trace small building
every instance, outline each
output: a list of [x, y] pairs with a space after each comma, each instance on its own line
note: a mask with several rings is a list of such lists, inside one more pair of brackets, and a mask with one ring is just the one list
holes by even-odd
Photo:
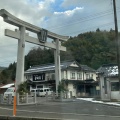
[[11, 84], [8, 84], [0, 86], [0, 94], [3, 94], [8, 88], [13, 87], [14, 87], [14, 83], [9, 83]]
[[[65, 86], [68, 91], [72, 93], [72, 96], [76, 96], [75, 97], [79, 95], [79, 96], [84, 95], [90, 95], [94, 94], [95, 91], [96, 93], [96, 86], [98, 86], [98, 83], [96, 79], [96, 72], [95, 70], [91, 68], [86, 65], [81, 65], [77, 62], [72, 60], [73, 61], [67, 61], [61, 62], [60, 68], [61, 66], [61, 79], [64, 83]], [[38, 89], [44, 87], [49, 87], [55, 90], [55, 65], [53, 64], [44, 64], [46, 65], [34, 66], [25, 71], [25, 80], [27, 80], [30, 86], [30, 90], [33, 89]]]
[[109, 101], [114, 100], [120, 101], [120, 82], [118, 78], [118, 66], [115, 64], [108, 64], [106, 65], [101, 66], [97, 71], [98, 71], [98, 72], [100, 83], [101, 99], [105, 101]]

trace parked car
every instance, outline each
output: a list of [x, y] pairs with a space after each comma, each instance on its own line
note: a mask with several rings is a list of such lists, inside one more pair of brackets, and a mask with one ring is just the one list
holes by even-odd
[[35, 94], [38, 95], [38, 90], [36, 89], [31, 89], [30, 93], [33, 97]]
[[15, 94], [15, 87], [11, 87], [7, 89], [4, 93], [4, 98], [7, 98], [10, 93], [12, 96], [13, 98]]
[[39, 89], [37, 92], [37, 96], [45, 96], [46, 94], [51, 95], [53, 91], [49, 88], [41, 88], [43, 89]]

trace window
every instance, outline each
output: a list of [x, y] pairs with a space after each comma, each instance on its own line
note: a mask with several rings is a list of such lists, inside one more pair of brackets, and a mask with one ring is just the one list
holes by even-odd
[[32, 85], [32, 87], [31, 85], [32, 89], [36, 89], [36, 85]]
[[48, 90], [44, 89], [43, 92], [46, 92]]
[[111, 91], [119, 91], [119, 82], [111, 82]]
[[55, 80], [55, 74], [52, 74], [51, 77], [52, 80]]
[[89, 79], [90, 77], [88, 73], [86, 75], [86, 79]]
[[107, 94], [107, 81], [105, 77], [104, 79], [104, 86], [105, 94]]
[[67, 71], [64, 71], [64, 77], [66, 80], [67, 76]]
[[43, 88], [42, 84], [41, 86], [37, 86], [37, 88]]
[[40, 92], [43, 92], [43, 90], [40, 90]]
[[50, 80], [50, 75], [48, 76], [47, 74], [46, 79], [49, 80]]
[[77, 79], [82, 79], [82, 73], [78, 72], [77, 75]]
[[31, 75], [27, 75], [26, 78], [28, 80], [29, 80], [33, 77]]
[[75, 79], [75, 71], [72, 71], [71, 74], [71, 79]]
[[93, 79], [93, 74], [91, 74], [90, 78]]

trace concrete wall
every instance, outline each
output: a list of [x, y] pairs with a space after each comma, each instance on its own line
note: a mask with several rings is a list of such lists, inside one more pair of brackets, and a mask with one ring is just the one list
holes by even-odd
[[111, 91], [111, 82], [118, 82], [118, 78], [106, 78], [106, 81], [107, 89], [105, 93], [105, 86], [104, 79], [105, 79], [103, 75], [101, 76], [100, 77], [100, 89], [101, 95], [101, 99], [105, 101], [110, 101], [114, 99], [115, 100], [116, 100], [120, 101], [120, 91]]
[[[120, 101], [120, 91], [111, 91], [111, 99], [114, 99]], [[118, 78], [109, 78], [110, 82], [119, 82]]]
[[[106, 101], [110, 101], [110, 86], [109, 88], [110, 84], [109, 80], [106, 80], [106, 87], [105, 84], [104, 80], [105, 80], [103, 75], [101, 76], [100, 77], [100, 88], [101, 100]], [[106, 89], [106, 90], [105, 91], [105, 89]]]
[[73, 85], [74, 84], [68, 84], [68, 91], [71, 92], [72, 92], [72, 96], [75, 96], [76, 98], [76, 90]]
[[114, 99], [120, 101], [120, 91], [111, 91], [111, 99]]

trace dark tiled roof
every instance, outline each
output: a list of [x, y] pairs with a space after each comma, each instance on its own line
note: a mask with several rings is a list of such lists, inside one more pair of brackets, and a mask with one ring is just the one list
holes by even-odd
[[[30, 68], [26, 71], [24, 72], [27, 73], [34, 73], [41, 72], [50, 71], [54, 71], [55, 69], [55, 64], [43, 64], [45, 65], [35, 66], [34, 66]], [[89, 71], [94, 71], [95, 73], [95, 70], [91, 68], [86, 65], [81, 65], [77, 62], [73, 60], [69, 60], [71, 61], [67, 61], [61, 62], [61, 68], [62, 70], [68, 68], [71, 64], [76, 63], [82, 70]]]
[[106, 64], [108, 65], [104, 65], [100, 67], [97, 71], [99, 73], [103, 73], [105, 77], [106, 76], [107, 77], [108, 76], [112, 76], [110, 77], [114, 76], [118, 76], [118, 66], [115, 64]]
[[89, 67], [86, 65], [80, 65], [82, 70], [87, 71], [91, 71], [95, 72], [97, 70], [92, 69], [94, 68]]
[[[35, 66], [34, 66], [30, 68], [26, 71], [25, 72], [25, 73], [29, 73], [40, 72], [50, 71], [54, 71], [55, 69], [55, 64], [43, 64], [45, 65]], [[69, 66], [74, 62], [76, 61], [63, 61], [65, 62], [61, 62], [61, 69], [65, 69]]]

